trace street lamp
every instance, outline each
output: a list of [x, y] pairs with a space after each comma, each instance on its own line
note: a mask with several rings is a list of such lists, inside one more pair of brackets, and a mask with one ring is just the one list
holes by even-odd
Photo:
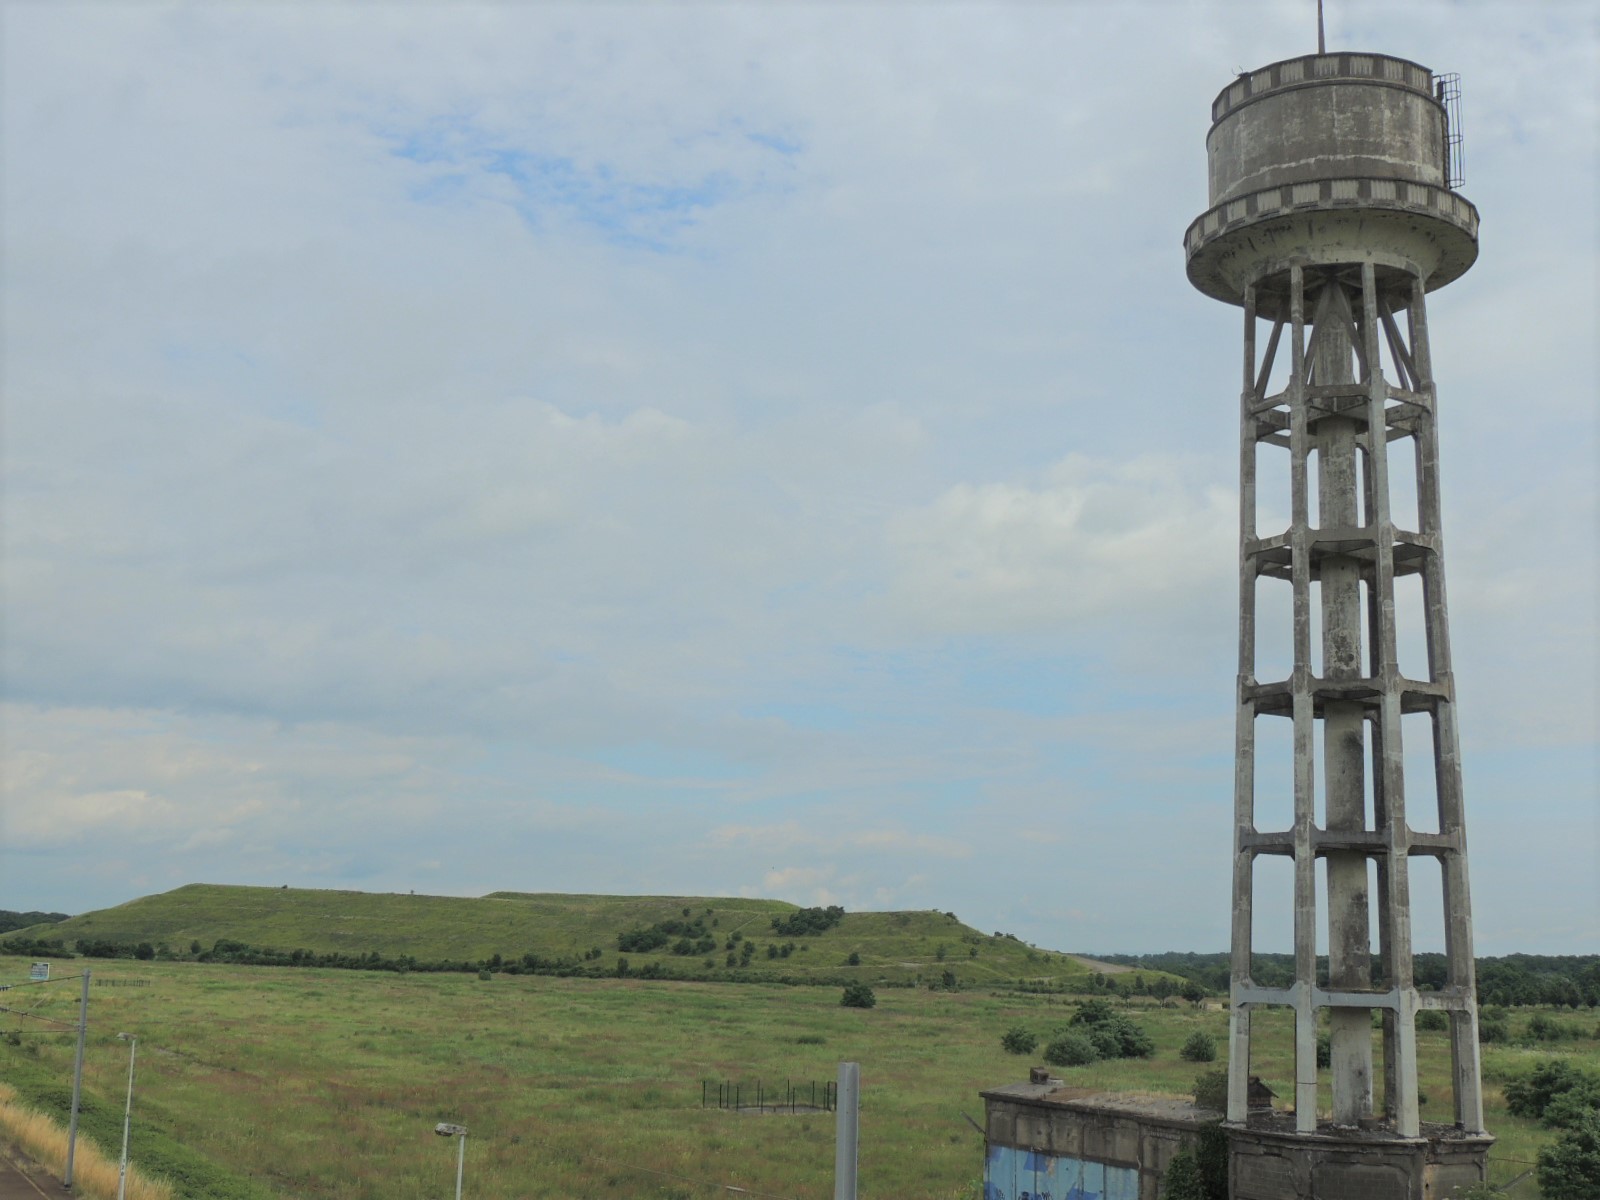
[[456, 1200], [461, 1200], [464, 1165], [464, 1155], [467, 1132], [466, 1126], [442, 1122], [436, 1125], [434, 1133], [443, 1137], [459, 1137], [458, 1166], [456, 1184]]
[[133, 1090], [135, 1062], [137, 1046], [137, 1036], [124, 1033], [117, 1033], [116, 1038], [130, 1042], [130, 1050], [128, 1082], [121, 1156], [117, 1195], [117, 1200], [124, 1200], [128, 1163], [129, 1136], [131, 1121], [131, 1105]]

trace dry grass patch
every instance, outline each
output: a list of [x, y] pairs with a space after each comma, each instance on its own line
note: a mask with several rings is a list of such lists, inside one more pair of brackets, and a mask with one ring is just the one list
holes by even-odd
[[[19, 1103], [15, 1090], [0, 1083], [0, 1130], [30, 1157], [43, 1164], [58, 1176], [64, 1174], [69, 1134], [46, 1116]], [[77, 1192], [94, 1200], [114, 1200], [117, 1194], [119, 1170], [118, 1162], [106, 1156], [97, 1145], [79, 1132], [74, 1160], [74, 1185]], [[144, 1176], [135, 1165], [130, 1163], [126, 1191], [127, 1200], [175, 1200], [171, 1184]]]

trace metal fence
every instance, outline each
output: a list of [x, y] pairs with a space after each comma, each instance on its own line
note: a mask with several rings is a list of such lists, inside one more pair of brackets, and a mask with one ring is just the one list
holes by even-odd
[[730, 1111], [783, 1112], [833, 1112], [837, 1103], [837, 1083], [833, 1081], [784, 1081], [781, 1087], [761, 1080], [751, 1082], [702, 1080], [702, 1108], [713, 1107]]

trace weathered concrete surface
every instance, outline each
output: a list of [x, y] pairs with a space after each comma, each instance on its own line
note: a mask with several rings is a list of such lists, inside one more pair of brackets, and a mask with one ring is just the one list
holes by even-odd
[[[1041, 1175], [1049, 1175], [1057, 1162], [1082, 1161], [1109, 1169], [1107, 1192], [1121, 1200], [1158, 1200], [1161, 1181], [1174, 1155], [1192, 1144], [1202, 1125], [1221, 1115], [1198, 1109], [1188, 1101], [1064, 1088], [1057, 1084], [1018, 1084], [981, 1092], [986, 1105], [986, 1132], [991, 1165], [1000, 1159], [994, 1149], [1003, 1148], [1029, 1153], [1037, 1162]], [[999, 1187], [1009, 1199], [1012, 1190]]]
[[[1281, 1137], [1305, 1139], [1305, 1155], [1248, 1154], [1241, 1168], [1264, 1199], [1287, 1169], [1296, 1181], [1283, 1195], [1421, 1196], [1426, 1180], [1477, 1167], [1427, 1158], [1418, 1105], [1415, 1015], [1424, 1006], [1451, 1014], [1454, 1109], [1461, 1132], [1483, 1137], [1462, 793], [1442, 555], [1433, 374], [1424, 295], [1468, 270], [1477, 255], [1477, 211], [1447, 187], [1446, 116], [1427, 68], [1383, 55], [1340, 53], [1287, 60], [1242, 76], [1217, 96], [1208, 146], [1211, 208], [1185, 234], [1190, 279], [1201, 291], [1245, 309], [1240, 425], [1241, 494], [1239, 671], [1236, 735], [1234, 905], [1228, 1119], [1246, 1130], [1252, 1007], [1281, 1004], [1295, 1012], [1294, 1090]], [[1251, 977], [1255, 858], [1282, 854], [1293, 861], [1295, 982], [1288, 988], [1261, 988]], [[1449, 986], [1420, 994], [1413, 978], [1409, 861], [1421, 853], [1441, 862]], [[1256, 722], [1287, 719], [1292, 725], [1293, 823], [1285, 830], [1256, 823]], [[1263, 580], [1278, 580], [1292, 592], [1292, 672], [1282, 681], [1256, 678], [1256, 597]], [[1406, 818], [1403, 714], [1426, 715], [1440, 832], [1417, 833]], [[1291, 493], [1267, 506], [1291, 513], [1287, 529], [1257, 530], [1257, 459], [1286, 453]], [[1389, 463], [1395, 453], [1413, 456], [1418, 529], [1396, 527]], [[1406, 616], [1425, 627], [1428, 666], [1423, 679], [1400, 674], [1396, 630]], [[1332, 1113], [1318, 1114], [1317, 1034], [1330, 1028]], [[1421, 575], [1421, 610], [1397, 614], [1396, 578]], [[1353, 1128], [1376, 1117], [1390, 1141], [1339, 1142], [1329, 1129]], [[1383, 1026], [1381, 1109], [1371, 1041], [1374, 1012]], [[1317, 977], [1318, 931], [1327, 935], [1328, 978]], [[1375, 909], [1379, 946], [1369, 944]]]
[[1281, 1131], [1259, 1126], [1229, 1129], [1231, 1195], [1234, 1200], [1447, 1200], [1453, 1190], [1485, 1180], [1490, 1137], [1468, 1137], [1446, 1127], [1424, 1126], [1424, 1136], [1412, 1139], [1350, 1131], [1328, 1131], [1309, 1136], [1295, 1133], [1285, 1122]]
[[[1250, 281], [1289, 262], [1376, 262], [1402, 269], [1415, 264], [1433, 289], [1461, 276], [1477, 258], [1477, 211], [1447, 186], [1447, 113], [1435, 94], [1434, 76], [1418, 63], [1379, 54], [1337, 53], [1286, 60], [1243, 75], [1216, 97], [1207, 143], [1210, 209], [1192, 224], [1185, 237], [1190, 282], [1210, 296], [1237, 305]], [[1248, 240], [1232, 236], [1248, 229]]]

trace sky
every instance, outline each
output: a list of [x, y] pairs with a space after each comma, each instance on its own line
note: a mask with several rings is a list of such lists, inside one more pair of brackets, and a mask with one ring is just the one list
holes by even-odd
[[[85, 912], [196, 881], [476, 896], [495, 890], [770, 897], [858, 909], [937, 909], [1048, 948], [1086, 952], [1227, 948], [1236, 616], [1238, 313], [1187, 285], [1180, 237], [1206, 205], [1209, 102], [1237, 71], [1316, 49], [1312, 0], [1206, 3], [96, 4], [8, 2], [1, 8], [0, 241], [3, 256], [0, 908]], [[1377, 49], [1462, 75], [1467, 195], [1483, 214], [1479, 264], [1429, 302], [1442, 441], [1444, 525], [1479, 953], [1600, 950], [1600, 753], [1597, 749], [1597, 92], [1600, 28], [1590, 3], [1331, 3], [1329, 49]], [[1416, 868], [1417, 949], [1440, 949], [1439, 888]], [[1289, 947], [1288, 897], [1260, 901], [1262, 949]]]

